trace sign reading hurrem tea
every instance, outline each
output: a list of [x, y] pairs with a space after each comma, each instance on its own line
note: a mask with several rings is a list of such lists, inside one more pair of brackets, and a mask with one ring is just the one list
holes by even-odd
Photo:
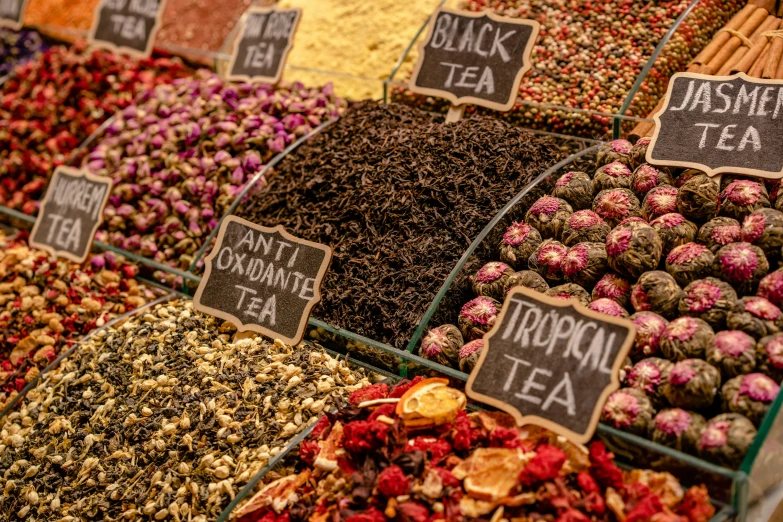
[[88, 41], [92, 46], [111, 50], [124, 52], [131, 55], [147, 57], [151, 55], [155, 36], [162, 23], [162, 16], [167, 0], [101, 0], [96, 8], [93, 24]]
[[534, 44], [539, 32], [538, 21], [503, 17], [488, 12], [476, 13], [458, 11], [442, 8], [435, 15], [431, 22], [428, 34], [420, 49], [419, 58], [409, 86], [412, 91], [420, 94], [445, 98], [455, 106], [470, 103], [506, 112], [513, 107], [523, 75], [532, 67], [531, 56]]

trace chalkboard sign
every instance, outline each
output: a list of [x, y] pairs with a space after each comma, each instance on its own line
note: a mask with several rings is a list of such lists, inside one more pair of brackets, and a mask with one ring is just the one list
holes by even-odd
[[712, 76], [690, 73], [677, 73], [670, 82], [663, 107], [655, 116], [656, 130], [646, 155], [648, 162], [657, 165], [692, 168], [704, 171], [710, 175], [726, 173], [745, 174], [774, 179], [783, 178], [783, 81], [751, 78], [742, 73], [731, 76]]
[[101, 0], [96, 8], [93, 23], [88, 41], [93, 46], [126, 53], [131, 55], [147, 57], [151, 55], [156, 34], [161, 25], [163, 12], [166, 4], [166, 0]]
[[320, 299], [320, 286], [331, 259], [332, 253], [330, 247], [291, 236], [282, 227], [266, 228], [234, 216], [229, 216], [222, 221], [214, 249], [205, 259], [206, 270], [194, 298], [195, 309], [234, 323], [240, 332], [254, 331], [293, 345], [301, 341], [311, 309]]
[[470, 103], [506, 112], [514, 106], [522, 76], [532, 67], [531, 56], [534, 44], [539, 32], [539, 23], [533, 20], [500, 17], [491, 12], [473, 13], [441, 8], [431, 20], [428, 34], [420, 48], [419, 57], [410, 82], [410, 90], [420, 94], [445, 98], [455, 105]]
[[275, 9], [255, 8], [248, 12], [241, 29], [239, 38], [235, 43], [229, 68], [228, 79], [232, 81], [249, 81], [256, 80], [277, 83], [281, 78], [286, 58], [293, 44], [293, 39], [301, 14], [301, 8], [279, 10]]
[[19, 30], [22, 28], [24, 16], [28, 0], [0, 0], [0, 26], [8, 27], [15, 30]]
[[57, 168], [51, 180], [41, 206], [29, 240], [31, 246], [79, 263], [84, 262], [89, 254], [95, 234], [103, 216], [103, 212], [112, 188], [112, 179], [71, 168], [62, 166]]
[[494, 406], [511, 414], [519, 425], [533, 423], [561, 434], [578, 443], [585, 443], [593, 436], [606, 397], [620, 387], [619, 370], [636, 336], [632, 322], [591, 311], [574, 300], [564, 301], [548, 297], [527, 288], [515, 287], [508, 295], [494, 328], [484, 336], [485, 346], [467, 384], [467, 394], [471, 398]]

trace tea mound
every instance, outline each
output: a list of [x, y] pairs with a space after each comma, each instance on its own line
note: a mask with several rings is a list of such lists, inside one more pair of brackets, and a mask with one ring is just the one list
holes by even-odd
[[707, 222], [699, 229], [697, 241], [707, 247], [714, 253], [724, 246], [736, 242], [741, 241], [742, 231], [739, 222], [733, 218], [723, 217], [716, 217]]
[[563, 269], [562, 264], [568, 249], [562, 243], [549, 239], [542, 242], [536, 250], [530, 257], [528, 263], [529, 268], [542, 276], [549, 282], [557, 282], [563, 280]]
[[656, 355], [660, 352], [660, 346], [661, 340], [666, 328], [668, 321], [659, 315], [652, 312], [638, 312], [629, 317], [636, 328], [636, 337], [631, 352], [631, 358], [637, 360]]
[[677, 408], [661, 410], [653, 420], [653, 429], [651, 437], [653, 441], [678, 450], [691, 452], [696, 450], [697, 443], [706, 425], [706, 419], [700, 414]]
[[585, 172], [577, 172], [571, 171], [563, 175], [556, 181], [555, 186], [552, 192], [552, 196], [562, 199], [569, 203], [574, 210], [590, 209], [592, 204], [593, 197], [595, 193], [592, 179]]
[[724, 380], [751, 372], [756, 368], [755, 340], [747, 334], [737, 330], [724, 330], [715, 335], [711, 344], [706, 351], [706, 360], [721, 371]]
[[714, 402], [721, 384], [720, 374], [717, 369], [701, 359], [687, 359], [675, 364], [672, 368], [663, 386], [663, 393], [669, 403], [674, 407], [697, 410], [710, 407]]
[[507, 283], [507, 287], [503, 297], [505, 300], [505, 296], [514, 286], [522, 286], [539, 292], [544, 294], [549, 288], [549, 286], [544, 278], [539, 274], [530, 270], [522, 270], [511, 275]]
[[677, 197], [677, 206], [679, 213], [692, 221], [699, 222], [703, 222], [710, 219], [715, 215], [718, 205], [719, 185], [705, 174], [695, 174], [679, 187], [679, 191]]
[[641, 166], [646, 163], [646, 152], [652, 140], [648, 137], [640, 137], [633, 145], [630, 155], [630, 161], [631, 159], [630, 167], [633, 169], [637, 169]]
[[697, 243], [686, 243], [675, 248], [670, 252], [666, 258], [666, 270], [674, 279], [679, 285], [686, 286], [696, 280], [701, 279], [709, 275], [715, 260], [713, 253], [706, 247]]
[[626, 376], [626, 382], [629, 387], [638, 389], [647, 394], [655, 408], [660, 407], [666, 403], [662, 392], [662, 385], [666, 380], [670, 371], [674, 364], [667, 360], [655, 357], [650, 357], [642, 360], [635, 364]]
[[661, 240], [653, 228], [643, 223], [631, 222], [624, 225], [620, 225], [611, 231], [606, 240], [606, 249], [608, 256], [609, 266], [622, 275], [635, 279], [645, 272], [653, 270], [658, 266], [662, 253], [662, 244]]
[[603, 314], [615, 317], [625, 318], [629, 316], [628, 312], [619, 304], [614, 300], [606, 298], [599, 298], [601, 299], [594, 300], [589, 303], [588, 308], [593, 311]]
[[719, 214], [721, 215], [740, 220], [757, 209], [770, 207], [769, 197], [765, 188], [762, 183], [755, 181], [743, 179], [738, 179], [728, 184], [720, 194], [720, 199]]
[[517, 269], [527, 268], [528, 264], [528, 260], [542, 242], [542, 238], [536, 229], [523, 222], [513, 222], [506, 230], [501, 241], [499, 252], [501, 260]]
[[602, 411], [601, 420], [613, 427], [627, 432], [646, 437], [652, 425], [652, 421], [655, 411], [650, 400], [643, 391], [633, 388], [623, 388], [611, 394], [607, 399]]
[[447, 366], [454, 366], [458, 364], [459, 360], [459, 352], [464, 343], [460, 330], [457, 326], [449, 324], [445, 324], [430, 330], [424, 337], [421, 343], [419, 354], [422, 357]]
[[709, 277], [693, 282], [686, 286], [678, 307], [680, 314], [696, 317], [704, 320], [716, 329], [724, 329], [728, 313], [735, 309], [737, 301], [737, 295], [735, 291], [729, 284], [714, 277]]
[[783, 327], [783, 314], [779, 308], [765, 298], [756, 296], [742, 297], [738, 302], [735, 310], [728, 313], [726, 322], [729, 329], [742, 331], [756, 339], [779, 333]]
[[489, 262], [482, 267], [472, 278], [472, 289], [477, 296], [483, 296], [501, 300], [505, 297], [506, 289], [508, 288], [509, 280], [514, 271], [509, 265], [501, 262]]
[[459, 351], [459, 367], [461, 372], [468, 373], [471, 373], [477, 362], [485, 343], [483, 339], [476, 339], [461, 347]]
[[494, 299], [489, 297], [477, 297], [464, 305], [461, 310], [459, 315], [458, 322], [459, 328], [465, 340], [473, 340], [481, 337], [493, 327], [502, 307], [501, 303]]
[[741, 231], [741, 240], [759, 247], [768, 259], [779, 259], [783, 245], [783, 212], [774, 209], [764, 208], [752, 212], [744, 218]]
[[553, 287], [546, 291], [545, 295], [558, 299], [564, 300], [575, 299], [583, 306], [588, 306], [590, 301], [590, 296], [586, 290], [577, 284], [569, 283]]
[[757, 352], [757, 362], [758, 370], [769, 376], [778, 383], [783, 382], [783, 332], [762, 338], [757, 344], [756, 350]]
[[604, 243], [596, 243], [580, 243], [569, 248], [564, 257], [562, 263], [562, 270], [566, 280], [571, 283], [575, 283], [585, 288], [589, 288], [595, 285], [599, 279], [605, 275], [608, 269], [606, 249]]
[[682, 290], [671, 275], [663, 271], [653, 270], [642, 274], [633, 288], [631, 294], [631, 301], [636, 312], [647, 311], [655, 312], [668, 319], [672, 318], [676, 315], [679, 302], [682, 295]]
[[749, 243], [742, 242], [727, 245], [723, 247], [716, 253], [713, 268], [714, 273], [732, 285], [741, 296], [754, 293], [760, 281], [769, 271], [769, 264], [763, 252], [760, 248]]
[[726, 413], [716, 416], [708, 421], [697, 443], [697, 450], [703, 458], [721, 465], [733, 468], [738, 467], [741, 463], [757, 434], [757, 430], [749, 419], [738, 413]]
[[630, 189], [632, 184], [633, 179], [631, 170], [626, 164], [615, 161], [602, 166], [597, 169], [593, 177], [593, 184], [596, 192], [613, 189]]
[[628, 280], [610, 272], [603, 276], [595, 285], [592, 292], [592, 299], [595, 300], [602, 298], [607, 298], [615, 300], [624, 308], [628, 308], [630, 304], [631, 285]]
[[780, 391], [780, 385], [768, 376], [760, 373], [751, 373], [746, 375], [740, 375], [729, 380], [724, 384], [721, 390], [723, 410], [728, 413], [739, 413], [748, 418], [758, 428]]
[[677, 213], [669, 213], [657, 217], [649, 223], [655, 229], [662, 241], [664, 253], [668, 253], [675, 248], [684, 244], [695, 241], [698, 228], [695, 224], [685, 219], [685, 217]]
[[604, 220], [612, 227], [617, 225], [626, 218], [633, 217], [641, 217], [640, 203], [636, 196], [630, 190], [623, 188], [609, 189], [600, 191], [595, 197], [592, 210]]
[[563, 233], [563, 243], [568, 246], [572, 246], [578, 243], [589, 242], [598, 242], [603, 243], [611, 229], [610, 227], [598, 214], [591, 210], [579, 210], [570, 216], [565, 226]]
[[596, 169], [613, 162], [619, 162], [625, 165], [630, 165], [630, 156], [634, 146], [628, 141], [624, 139], [617, 139], [602, 145], [599, 149], [596, 155]]
[[656, 187], [663, 185], [673, 185], [673, 180], [668, 170], [664, 168], [658, 168], [645, 163], [639, 166], [634, 170], [631, 188], [638, 196], [642, 198], [651, 190]]
[[526, 223], [537, 230], [544, 239], [553, 239], [560, 240], [567, 221], [573, 211], [572, 207], [565, 200], [550, 196], [543, 196], [531, 206], [526, 214], [524, 219]]
[[645, 220], [650, 221], [658, 217], [663, 215], [677, 212], [677, 199], [678, 189], [669, 185], [660, 185], [650, 190], [644, 198], [641, 209], [641, 215]]
[[710, 325], [701, 319], [690, 317], [680, 317], [667, 324], [662, 336], [660, 344], [662, 355], [672, 361], [679, 361], [692, 358], [704, 358], [707, 351], [713, 344], [714, 332]]

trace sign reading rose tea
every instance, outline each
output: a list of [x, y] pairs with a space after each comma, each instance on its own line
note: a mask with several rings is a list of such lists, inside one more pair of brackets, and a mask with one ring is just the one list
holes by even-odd
[[750, 78], [742, 73], [731, 76], [710, 76], [692, 73], [678, 73], [670, 81], [663, 107], [655, 116], [656, 130], [646, 154], [647, 162], [658, 165], [695, 168], [713, 175], [724, 173], [738, 173], [776, 179], [783, 177], [783, 81]]
[[552, 298], [522, 287], [515, 287], [508, 295], [495, 325], [484, 337], [485, 345], [465, 387], [469, 397], [494, 406], [511, 414], [519, 425], [531, 423], [545, 427], [579, 443], [586, 443], [593, 435], [606, 398], [620, 386], [619, 371], [636, 335], [632, 322], [591, 311], [574, 300], [565, 301]]
[[15, 30], [18, 30], [22, 28], [25, 9], [27, 4], [27, 0], [0, 0], [0, 26], [10, 27]]
[[276, 83], [280, 80], [287, 55], [293, 44], [293, 38], [302, 12], [299, 8], [282, 10], [255, 8], [248, 12], [240, 32], [241, 36], [235, 44], [229, 68], [228, 79], [232, 81], [250, 81], [255, 80]]
[[166, 0], [101, 0], [96, 8], [93, 25], [90, 31], [89, 43], [97, 47], [122, 51], [132, 55], [141, 56], [151, 56], [155, 35], [160, 27]]
[[266, 228], [234, 216], [228, 216], [221, 224], [215, 246], [205, 260], [206, 270], [194, 298], [194, 305], [198, 310], [234, 323], [240, 332], [254, 331], [295, 345], [302, 339], [311, 308], [320, 300], [320, 286], [333, 254], [329, 247], [292, 236], [281, 227]]
[[470, 103], [502, 111], [511, 109], [516, 99], [521, 78], [532, 67], [531, 56], [533, 46], [539, 32], [538, 21], [501, 17], [489, 12], [471, 13], [442, 8], [436, 14], [430, 24], [428, 35], [421, 46], [419, 57], [410, 82], [410, 90], [420, 94], [445, 98], [455, 106]]
[[53, 176], [41, 205], [40, 210], [29, 240], [31, 246], [79, 263], [84, 262], [88, 256], [97, 229], [102, 220], [103, 212], [112, 187], [112, 179], [67, 167], [58, 167]]

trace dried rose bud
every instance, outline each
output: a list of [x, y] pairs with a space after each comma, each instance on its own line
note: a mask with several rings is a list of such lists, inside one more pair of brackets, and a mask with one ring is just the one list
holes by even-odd
[[650, 400], [643, 391], [633, 388], [623, 388], [611, 394], [607, 399], [602, 411], [602, 421], [617, 429], [627, 432], [646, 437], [652, 425], [652, 421], [655, 411]]
[[516, 269], [522, 269], [527, 267], [528, 260], [542, 242], [541, 234], [534, 228], [523, 222], [513, 222], [506, 230], [503, 236], [500, 247], [500, 259]]
[[630, 304], [631, 285], [628, 280], [610, 272], [603, 276], [595, 285], [592, 292], [592, 300], [596, 300], [602, 298], [608, 298], [617, 301], [622, 307], [627, 309]]
[[727, 317], [727, 328], [734, 330], [740, 330], [757, 339], [780, 332], [783, 328], [783, 314], [779, 308], [763, 297], [751, 296], [742, 298], [738, 301], [736, 309], [730, 312]]
[[629, 316], [628, 312], [618, 303], [612, 299], [604, 298], [599, 298], [601, 299], [594, 300], [589, 303], [588, 308], [593, 311], [603, 314], [615, 317], [626, 318]]
[[686, 243], [675, 248], [670, 252], [666, 258], [666, 270], [674, 279], [679, 285], [686, 286], [696, 280], [701, 279], [709, 275], [713, 265], [715, 257], [711, 251], [701, 244], [695, 243]]
[[655, 167], [646, 163], [639, 166], [634, 170], [631, 188], [640, 198], [644, 198], [647, 193], [654, 188], [663, 185], [673, 185], [673, 181], [668, 169]]
[[712, 219], [702, 226], [697, 237], [697, 241], [706, 246], [714, 253], [724, 246], [736, 242], [741, 241], [741, 228], [739, 222], [735, 219], [724, 217], [717, 217]]
[[706, 419], [700, 414], [677, 408], [663, 409], [656, 415], [653, 421], [653, 429], [651, 437], [654, 442], [682, 451], [694, 452], [699, 439], [706, 424]]
[[724, 380], [753, 371], [756, 366], [755, 341], [746, 333], [736, 330], [726, 330], [717, 333], [714, 337], [712, 343], [706, 350], [706, 360], [721, 371]]
[[603, 190], [598, 193], [593, 202], [593, 211], [597, 214], [612, 227], [616, 226], [625, 219], [631, 217], [641, 217], [641, 211], [639, 201], [631, 191], [623, 188]]
[[570, 216], [565, 226], [563, 233], [563, 243], [568, 246], [572, 246], [578, 243], [587, 242], [605, 242], [606, 237], [611, 229], [607, 223], [597, 214], [591, 210], [579, 210]]
[[766, 298], [775, 305], [780, 306], [783, 304], [783, 269], [779, 269], [772, 272], [766, 276], [760, 281], [757, 293], [758, 296]]
[[680, 317], [667, 324], [660, 341], [661, 354], [671, 361], [680, 361], [692, 358], [704, 358], [707, 350], [713, 344], [714, 332], [711, 326], [701, 319], [690, 317]]
[[672, 367], [673, 363], [669, 361], [655, 357], [650, 357], [642, 360], [635, 364], [631, 370], [626, 374], [626, 383], [629, 387], [637, 389], [645, 393], [650, 399], [653, 405], [657, 408], [663, 406], [665, 402], [662, 392], [661, 384], [665, 382]]
[[476, 339], [461, 347], [459, 351], [459, 365], [460, 371], [467, 373], [471, 373], [475, 366], [484, 347], [484, 339]]
[[508, 264], [500, 262], [489, 262], [482, 267], [472, 278], [472, 289], [477, 296], [481, 296], [490, 297], [499, 300], [504, 299], [510, 276], [515, 272]]
[[637, 312], [646, 311], [654, 312], [668, 319], [676, 315], [678, 304], [682, 294], [682, 290], [671, 275], [659, 270], [652, 270], [641, 275], [631, 291], [631, 301], [634, 308]]
[[649, 221], [663, 215], [677, 212], [677, 197], [678, 189], [669, 185], [661, 185], [650, 190], [644, 198], [641, 210], [642, 218]]
[[610, 267], [621, 274], [633, 279], [637, 278], [646, 271], [653, 270], [658, 266], [662, 252], [662, 243], [654, 229], [647, 224], [634, 222], [619, 226], [611, 231], [606, 240], [606, 248]]
[[727, 381], [721, 389], [723, 411], [727, 413], [738, 413], [744, 415], [758, 428], [780, 391], [780, 385], [768, 376], [761, 373], [750, 373], [737, 376]]
[[560, 240], [568, 218], [573, 212], [572, 208], [565, 200], [549, 196], [543, 196], [532, 205], [526, 214], [524, 219], [526, 223], [537, 230], [544, 239], [553, 239]]
[[720, 372], [714, 367], [700, 359], [686, 359], [675, 364], [671, 369], [663, 387], [663, 393], [669, 403], [674, 407], [697, 410], [710, 407], [714, 402], [721, 384]]
[[551, 196], [562, 199], [568, 202], [574, 210], [590, 209], [595, 192], [592, 180], [586, 173], [573, 171], [562, 175], [556, 182]]
[[602, 145], [599, 149], [596, 156], [596, 168], [599, 168], [612, 162], [619, 162], [626, 165], [630, 165], [630, 155], [634, 146], [629, 141], [622, 139], [617, 139]]
[[783, 246], [783, 212], [774, 209], [765, 208], [756, 210], [747, 215], [743, 221], [741, 236], [743, 242], [750, 243], [761, 248], [765, 255], [769, 259], [778, 259], [781, 254], [781, 249]]
[[568, 249], [562, 244], [554, 240], [549, 239], [542, 242], [533, 254], [530, 256], [528, 264], [530, 269], [540, 274], [549, 282], [555, 282], [562, 281], [563, 277], [562, 263]]
[[762, 208], [770, 208], [769, 198], [766, 189], [762, 183], [755, 181], [742, 179], [738, 179], [728, 184], [720, 194], [719, 214], [725, 216], [740, 220], [755, 210]]
[[652, 312], [638, 312], [629, 317], [636, 328], [636, 336], [631, 352], [632, 359], [637, 360], [656, 355], [660, 352], [660, 342], [666, 328], [668, 321], [659, 315]]
[[783, 333], [780, 333], [762, 338], [757, 344], [756, 348], [757, 364], [757, 370], [769, 376], [776, 382], [783, 382]]
[[530, 270], [525, 270], [516, 272], [509, 277], [506, 288], [505, 287], [503, 299], [505, 296], [513, 287], [520, 286], [531, 289], [544, 294], [549, 288], [549, 286], [544, 278], [539, 274]]
[[697, 443], [697, 449], [701, 457], [716, 464], [732, 468], [738, 468], [758, 433], [752, 422], [741, 414], [731, 413], [724, 413], [713, 418], [708, 421]]
[[565, 279], [569, 282], [578, 284], [584, 288], [591, 288], [608, 270], [606, 248], [603, 243], [580, 243], [569, 248], [564, 257], [561, 265]]
[[679, 213], [691, 221], [702, 222], [712, 218], [716, 212], [718, 204], [718, 197], [719, 187], [717, 182], [710, 178], [705, 174], [699, 174], [692, 177], [679, 187], [677, 199], [677, 206]]
[[727, 245], [723, 247], [716, 253], [713, 268], [715, 274], [732, 285], [740, 295], [745, 295], [755, 293], [758, 283], [769, 271], [769, 264], [762, 250], [758, 247], [747, 243], [742, 242]]
[[493, 327], [502, 307], [501, 303], [494, 299], [487, 297], [477, 297], [464, 305], [461, 310], [459, 315], [458, 322], [459, 327], [464, 339], [471, 340], [480, 338]]
[[579, 285], [571, 283], [565, 284], [553, 287], [546, 291], [545, 295], [562, 300], [576, 299], [582, 306], [588, 306], [590, 301], [590, 297], [587, 291]]
[[457, 366], [459, 363], [459, 350], [465, 343], [458, 327], [450, 324], [446, 324], [433, 329], [426, 334], [422, 340], [419, 352], [420, 356], [446, 366]]
[[685, 217], [677, 213], [669, 213], [658, 217], [651, 221], [650, 225], [655, 229], [662, 241], [664, 254], [668, 253], [675, 248], [684, 244], [695, 241], [698, 228], [695, 224], [685, 219]]
[[686, 286], [679, 304], [679, 311], [681, 315], [686, 315], [700, 318], [707, 322], [715, 329], [724, 329], [728, 313], [736, 307], [737, 295], [734, 289], [725, 282], [713, 277], [708, 277], [704, 279], [695, 281]]

